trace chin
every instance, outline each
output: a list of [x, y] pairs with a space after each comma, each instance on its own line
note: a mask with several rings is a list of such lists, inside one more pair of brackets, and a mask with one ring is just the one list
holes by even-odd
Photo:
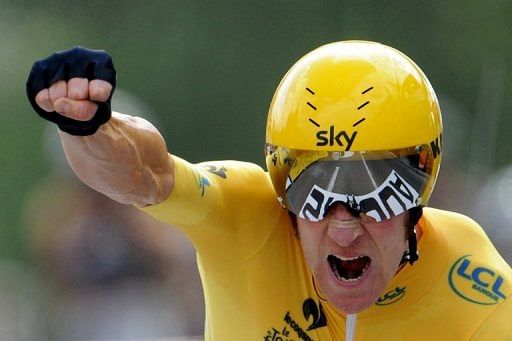
[[346, 314], [354, 314], [359, 313], [367, 309], [372, 306], [374, 302], [378, 299], [378, 295], [377, 297], [349, 297], [351, 298], [343, 297], [339, 297], [331, 299], [328, 299], [338, 311], [342, 312]]
[[332, 271], [324, 272], [318, 283], [327, 300], [338, 310], [347, 314], [353, 314], [361, 312], [369, 308], [376, 302], [380, 295], [385, 289], [384, 282], [380, 275], [380, 273], [373, 268], [370, 268], [367, 274], [357, 281], [348, 283], [340, 281], [333, 273]]

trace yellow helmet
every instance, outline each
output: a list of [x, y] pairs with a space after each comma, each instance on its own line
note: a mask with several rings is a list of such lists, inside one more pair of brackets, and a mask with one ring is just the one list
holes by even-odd
[[424, 205], [428, 202], [440, 166], [442, 142], [442, 122], [439, 104], [433, 89], [425, 75], [413, 61], [397, 50], [379, 43], [362, 41], [343, 41], [324, 45], [307, 54], [294, 64], [279, 84], [269, 109], [266, 134], [266, 164], [276, 192], [283, 206], [301, 217], [313, 220], [320, 220], [332, 202], [342, 201], [380, 221], [401, 213], [410, 208]]

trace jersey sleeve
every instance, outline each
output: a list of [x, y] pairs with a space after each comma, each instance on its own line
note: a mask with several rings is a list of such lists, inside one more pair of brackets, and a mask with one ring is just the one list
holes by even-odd
[[157, 219], [165, 222], [183, 231], [196, 247], [203, 266], [210, 268], [204, 270], [218, 270], [246, 260], [257, 252], [270, 236], [280, 210], [267, 173], [255, 164], [235, 161], [218, 161], [193, 164], [173, 155], [175, 182], [171, 195], [161, 203], [141, 209]]

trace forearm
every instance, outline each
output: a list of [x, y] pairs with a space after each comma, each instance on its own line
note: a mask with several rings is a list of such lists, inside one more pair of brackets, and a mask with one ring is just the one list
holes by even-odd
[[119, 202], [127, 204], [134, 204], [140, 207], [158, 203], [166, 199], [172, 190], [174, 179], [172, 160], [168, 153], [164, 139], [153, 125], [143, 119], [117, 113], [113, 113], [111, 120], [106, 124], [102, 125], [94, 135], [79, 137], [60, 132], [61, 139], [66, 156], [73, 170], [84, 183], [96, 190]]

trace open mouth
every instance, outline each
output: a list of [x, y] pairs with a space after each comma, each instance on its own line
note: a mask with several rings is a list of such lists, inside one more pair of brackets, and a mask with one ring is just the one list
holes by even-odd
[[327, 259], [332, 271], [339, 280], [345, 282], [354, 283], [361, 279], [368, 269], [371, 262], [371, 258], [367, 256], [348, 257], [344, 257], [335, 255], [329, 255]]

